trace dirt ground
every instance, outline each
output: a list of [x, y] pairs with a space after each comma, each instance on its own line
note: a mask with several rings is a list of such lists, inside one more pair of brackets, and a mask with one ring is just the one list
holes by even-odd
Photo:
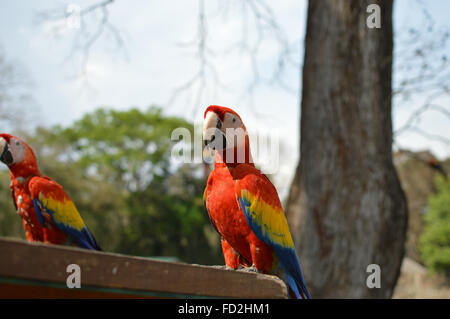
[[429, 274], [426, 268], [412, 260], [408, 258], [405, 258], [402, 265], [401, 274], [394, 292], [393, 298], [397, 299], [401, 298], [406, 299], [425, 299], [429, 298], [450, 299], [450, 282], [441, 276]]

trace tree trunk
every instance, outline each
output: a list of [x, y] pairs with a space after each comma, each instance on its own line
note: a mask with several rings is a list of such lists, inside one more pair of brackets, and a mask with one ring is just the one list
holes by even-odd
[[[324, 0], [309, 0], [303, 75], [303, 84], [301, 108], [301, 130], [300, 163], [291, 187], [287, 207], [288, 217], [308, 284], [313, 298], [391, 298], [398, 276], [403, 256], [407, 221], [407, 205], [392, 159], [391, 84], [393, 38], [391, 1], [355, 0], [348, 1]], [[379, 3], [381, 10], [381, 28], [369, 29], [366, 24], [368, 4]], [[370, 273], [366, 272], [368, 264], [378, 264], [381, 268], [381, 288], [367, 288], [366, 281]]]

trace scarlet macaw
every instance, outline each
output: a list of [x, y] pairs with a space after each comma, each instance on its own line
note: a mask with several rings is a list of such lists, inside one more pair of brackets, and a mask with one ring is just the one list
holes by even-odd
[[289, 288], [291, 296], [298, 298], [310, 298], [284, 212], [275, 187], [265, 175], [255, 168], [251, 155], [248, 134], [240, 116], [230, 108], [212, 105], [207, 108], [204, 115], [203, 136], [205, 145], [215, 150], [215, 160], [214, 169], [209, 176], [204, 194], [204, 198], [211, 223], [220, 235], [222, 247], [226, 265], [235, 270], [241, 265], [245, 267], [251, 266], [261, 273], [277, 275], [286, 283]]
[[14, 205], [23, 222], [27, 240], [63, 245], [72, 245], [93, 250], [101, 250], [95, 239], [88, 229], [76, 208], [73, 202], [60, 185], [48, 178], [40, 174], [34, 152], [23, 140], [8, 134], [0, 134], [0, 160], [7, 165], [10, 171], [11, 181], [10, 187]]

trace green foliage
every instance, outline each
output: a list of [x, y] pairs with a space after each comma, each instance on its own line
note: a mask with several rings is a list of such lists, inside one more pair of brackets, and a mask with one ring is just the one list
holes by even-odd
[[[137, 109], [122, 111], [100, 109], [86, 115], [69, 127], [37, 128], [35, 136], [23, 137], [33, 148], [37, 154], [41, 172], [60, 183], [75, 202], [80, 213], [104, 250], [127, 254], [146, 256], [175, 256], [184, 261], [208, 264], [224, 263], [219, 249], [218, 236], [212, 231], [203, 203], [202, 197], [205, 184], [200, 165], [189, 165], [175, 166], [171, 161], [170, 154], [173, 143], [170, 139], [171, 133], [175, 128], [184, 127], [192, 131], [194, 126], [180, 118], [163, 116], [160, 109], [150, 108], [144, 112]], [[17, 218], [14, 214], [1, 210], [0, 221], [8, 215]], [[0, 207], [13, 205], [10, 201], [5, 203], [0, 199]], [[0, 228], [0, 235], [8, 234], [5, 229]], [[2, 176], [2, 182], [8, 179]]]
[[108, 175], [108, 181], [118, 183], [127, 190], [145, 188], [152, 179], [164, 177], [168, 174], [170, 167], [170, 151], [173, 144], [170, 138], [171, 132], [178, 127], [185, 127], [193, 131], [193, 126], [182, 119], [173, 117], [163, 117], [159, 108], [149, 108], [145, 113], [137, 109], [132, 109], [128, 111], [119, 111], [100, 109], [88, 114], [68, 128], [55, 127], [50, 134], [46, 133], [46, 140], [58, 143], [65, 142], [68, 147], [63, 154], [76, 160], [85, 170], [93, 175]]
[[436, 180], [437, 193], [429, 197], [429, 211], [425, 217], [425, 228], [420, 240], [422, 257], [428, 267], [434, 271], [443, 273], [449, 276], [450, 274], [450, 185], [448, 181], [441, 177]]

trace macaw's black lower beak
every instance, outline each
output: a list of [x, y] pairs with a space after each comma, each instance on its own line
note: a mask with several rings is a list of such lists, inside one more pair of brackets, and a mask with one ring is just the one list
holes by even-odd
[[206, 138], [204, 141], [204, 143], [205, 147], [211, 144], [215, 139], [215, 135], [212, 135], [211, 139], [207, 140]]
[[1, 155], [0, 156], [0, 161], [7, 165], [9, 165], [13, 163], [13, 157], [9, 149], [8, 144], [5, 144], [5, 146]]
[[[208, 147], [214, 150], [218, 149], [219, 150], [225, 149], [227, 145], [226, 136], [225, 138], [224, 134], [219, 131], [217, 131], [209, 140], [205, 139], [204, 138], [204, 143], [205, 147]], [[216, 135], [217, 135], [221, 136], [217, 139], [216, 140]]]

